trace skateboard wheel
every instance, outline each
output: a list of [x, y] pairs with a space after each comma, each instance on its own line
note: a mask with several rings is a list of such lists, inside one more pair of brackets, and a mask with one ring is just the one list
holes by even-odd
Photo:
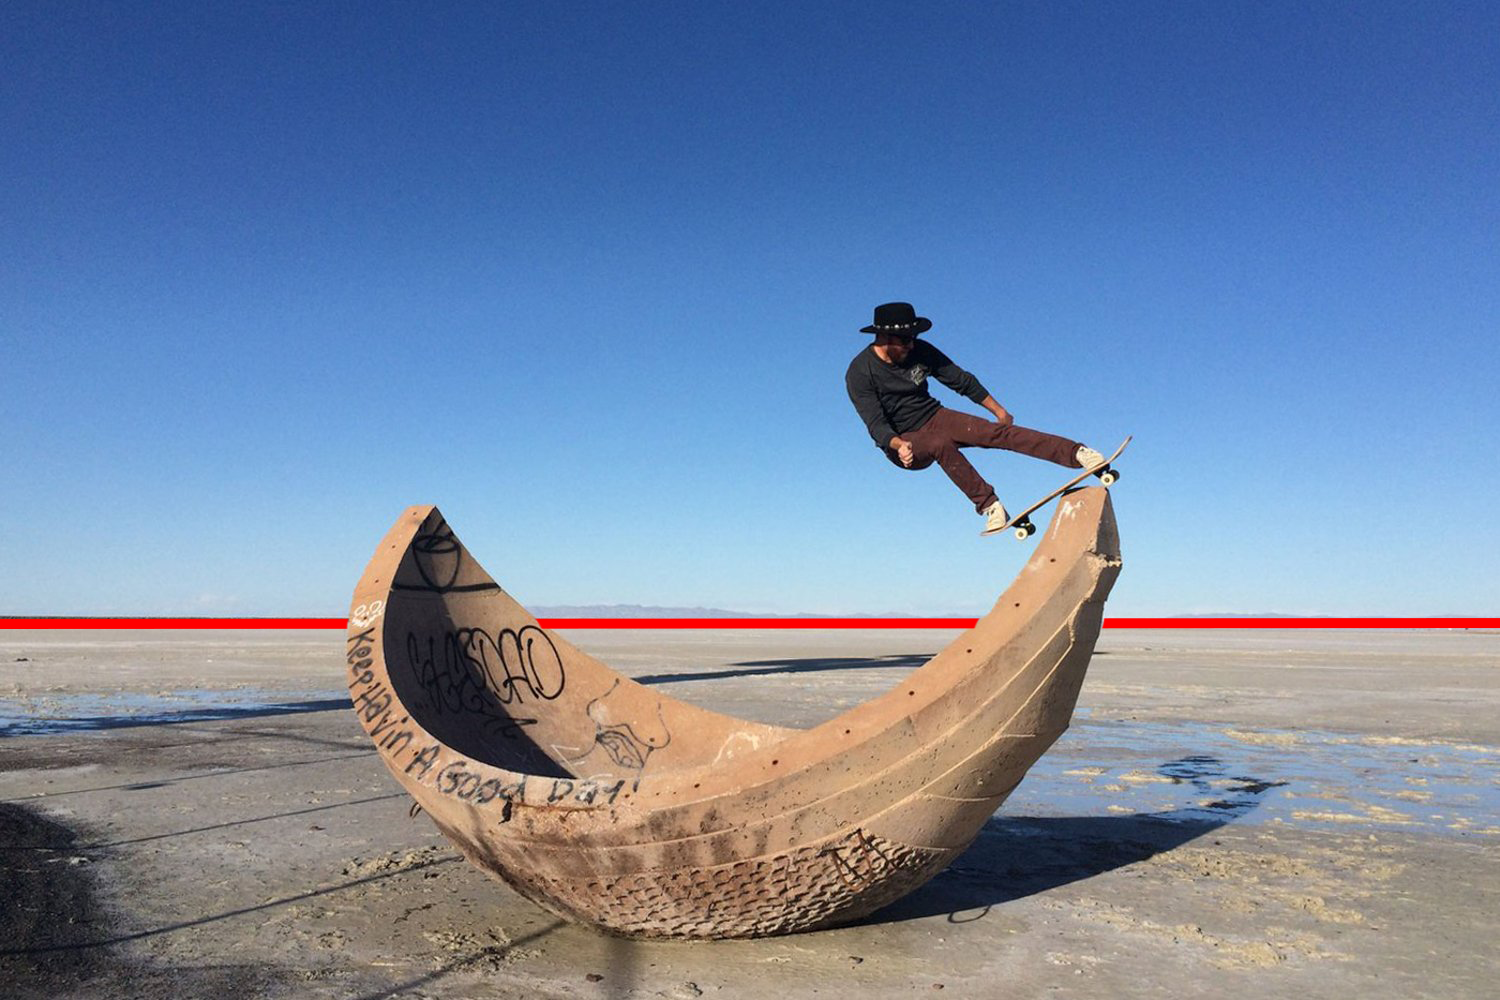
[[1031, 535], [1035, 533], [1036, 529], [1034, 524], [1028, 521], [1024, 521], [1017, 524], [1015, 528], [1015, 534], [1018, 539], [1024, 540]]
[[1119, 473], [1111, 468], [1107, 467], [1096, 474], [1103, 485], [1107, 486], [1111, 485], [1119, 479]]

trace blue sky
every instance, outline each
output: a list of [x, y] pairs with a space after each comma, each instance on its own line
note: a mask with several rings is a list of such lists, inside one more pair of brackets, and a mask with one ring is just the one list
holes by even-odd
[[[708, 606], [771, 613], [979, 613], [1010, 582], [1031, 545], [976, 535], [981, 521], [940, 471], [898, 472], [872, 447], [843, 392], [842, 375], [877, 302], [907, 299], [935, 323], [929, 338], [979, 377], [1020, 422], [1108, 448], [1135, 434], [1115, 496], [1126, 562], [1109, 613], [1497, 614], [1500, 279], [1500, 9], [1490, 4], [513, 4], [9, 4], [0, 9], [0, 494], [12, 521], [0, 539], [0, 613], [338, 615], [376, 542], [406, 504], [434, 501], [490, 572], [525, 603]], [[970, 452], [1007, 504], [1022, 505], [1059, 482], [1059, 469], [1003, 452]]]

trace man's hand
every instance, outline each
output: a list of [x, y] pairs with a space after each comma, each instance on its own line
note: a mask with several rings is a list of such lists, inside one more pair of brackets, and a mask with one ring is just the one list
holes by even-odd
[[996, 423], [1003, 427], [1010, 427], [1014, 422], [1012, 415], [991, 396], [987, 396], [982, 405], [992, 413]]
[[898, 436], [892, 439], [891, 443], [897, 452], [899, 459], [904, 467], [910, 468], [914, 461], [914, 452], [913, 447], [910, 442]]

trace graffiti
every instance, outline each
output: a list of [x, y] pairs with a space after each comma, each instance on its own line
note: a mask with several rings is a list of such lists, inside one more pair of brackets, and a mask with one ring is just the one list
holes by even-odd
[[364, 670], [371, 666], [375, 631], [373, 627], [363, 627], [362, 631], [347, 638], [346, 642], [349, 648], [346, 654], [346, 659], [350, 666], [356, 670]]
[[[393, 755], [406, 747], [413, 740], [413, 733], [409, 730], [398, 730], [388, 734], [378, 742], [379, 748]], [[378, 725], [369, 731], [373, 739], [380, 736], [381, 726]], [[399, 721], [404, 722], [409, 721], [405, 716]]]
[[396, 715], [401, 705], [384, 683], [376, 681], [371, 658], [375, 639], [373, 627], [366, 627], [360, 632], [348, 638], [347, 660], [353, 677], [348, 685], [356, 712], [368, 733], [380, 749], [392, 755], [406, 748], [414, 738], [413, 730], [404, 726], [411, 721], [407, 714]]
[[592, 805], [602, 795], [607, 796], [601, 804], [613, 804], [625, 785], [625, 779], [616, 780], [613, 784], [593, 779], [554, 779], [546, 800], [549, 805], [571, 798], [580, 803]]
[[374, 600], [356, 607], [350, 615], [350, 625], [357, 628], [365, 628], [371, 625], [384, 614], [385, 606], [383, 600]]
[[411, 776], [415, 770], [416, 780], [425, 780], [428, 773], [436, 762], [440, 752], [439, 744], [434, 743], [415, 753], [403, 773]]
[[[510, 822], [515, 806], [523, 805], [531, 787], [534, 807], [612, 805], [626, 789], [627, 781], [606, 775], [584, 778], [504, 773], [499, 776], [466, 757], [445, 763], [442, 742], [416, 743], [420, 730], [384, 676], [377, 676], [373, 654], [379, 638], [372, 622], [347, 637], [346, 657], [350, 671], [349, 689], [354, 710], [366, 731], [386, 755], [393, 769], [443, 794], [477, 806], [500, 803], [499, 823]], [[479, 713], [490, 731], [513, 737], [538, 721], [509, 716], [503, 704], [558, 698], [566, 684], [561, 658], [552, 642], [537, 626], [491, 635], [481, 629], [457, 629], [438, 639], [429, 636], [425, 649], [415, 633], [407, 633], [407, 650], [413, 671], [434, 713]], [[643, 765], [652, 750], [668, 741], [666, 734], [642, 742], [628, 726], [607, 725], [607, 714], [594, 707], [602, 698], [589, 703], [596, 728], [596, 747], [612, 750], [611, 757]], [[539, 748], [528, 746], [527, 751], [543, 756]], [[550, 758], [540, 762], [557, 766]]]
[[372, 655], [376, 640], [374, 627], [367, 625], [346, 640], [349, 647], [346, 656], [351, 672], [351, 680], [348, 686], [356, 713], [378, 748], [392, 756], [407, 748], [416, 736], [414, 730], [406, 725], [412, 721], [407, 713], [398, 714], [402, 706], [383, 681], [375, 680]]
[[456, 761], [442, 768], [435, 780], [435, 788], [441, 793], [478, 804], [486, 804], [498, 798], [508, 802], [524, 800], [527, 776], [521, 775], [518, 780], [509, 781], [496, 777], [486, 779], [480, 774], [469, 770], [466, 761]]
[[422, 580], [421, 584], [398, 582], [391, 584], [394, 590], [415, 590], [443, 594], [450, 593], [501, 590], [493, 581], [460, 585], [458, 581], [465, 562], [466, 552], [445, 521], [441, 521], [431, 531], [416, 535], [410, 546], [411, 557], [410, 564], [414, 566]]
[[487, 732], [512, 737], [539, 720], [514, 716], [501, 706], [558, 698], [567, 681], [561, 658], [548, 636], [537, 626], [527, 626], [518, 631], [505, 628], [497, 637], [480, 628], [462, 628], [444, 634], [440, 641], [428, 635], [424, 643], [415, 633], [408, 633], [406, 645], [410, 667], [434, 712], [454, 714], [468, 713], [482, 716]]
[[393, 754], [406, 747], [414, 739], [412, 730], [400, 727], [411, 721], [408, 715], [395, 716], [391, 708], [395, 702], [393, 693], [386, 688], [383, 682], [379, 682], [353, 693], [355, 710], [364, 724], [366, 731], [382, 750]]
[[501, 703], [556, 699], [566, 685], [565, 670], [559, 653], [549, 637], [538, 626], [528, 625], [519, 630], [503, 629], [497, 638], [482, 628], [459, 628], [442, 636], [442, 660], [440, 666], [435, 656], [435, 640], [428, 636], [426, 656], [422, 656], [420, 643], [415, 633], [408, 633], [407, 644], [411, 665], [418, 671], [421, 683], [450, 710], [459, 710], [470, 694], [470, 689], [484, 688]]
[[[672, 739], [658, 700], [655, 720], [618, 721], [613, 717], [616, 706], [610, 700], [620, 686], [618, 677], [606, 693], [591, 700], [586, 707], [587, 714], [595, 726], [593, 745], [583, 754], [566, 762], [578, 770], [597, 750], [618, 767], [635, 773], [632, 789], [638, 790], [642, 774], [652, 753], [668, 745]], [[608, 779], [614, 776], [609, 774], [597, 774], [595, 778]]]
[[877, 842], [861, 828], [855, 828], [853, 841], [825, 848], [819, 851], [820, 856], [828, 858], [831, 866], [847, 887], [856, 888], [900, 866], [881, 849]]
[[737, 731], [728, 736], [717, 754], [713, 763], [718, 764], [727, 760], [731, 760], [739, 753], [754, 751], [760, 747], [760, 737], [752, 732], [744, 731]]
[[454, 647], [454, 655], [478, 666], [488, 681], [490, 690], [507, 705], [513, 700], [524, 701], [527, 695], [535, 699], [553, 700], [563, 692], [566, 681], [563, 663], [556, 647], [544, 631], [535, 625], [528, 625], [519, 630], [503, 629], [497, 639], [479, 627], [454, 630], [446, 640]]

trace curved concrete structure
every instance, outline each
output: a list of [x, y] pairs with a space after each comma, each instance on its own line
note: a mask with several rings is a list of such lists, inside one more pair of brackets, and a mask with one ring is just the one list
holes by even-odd
[[990, 613], [892, 690], [809, 730], [784, 729], [736, 719], [683, 703], [624, 677], [537, 624], [468, 554], [434, 506], [411, 507], [383, 539], [355, 592], [347, 650], [354, 709], [395, 777], [469, 859], [547, 909], [631, 937], [752, 937], [813, 929], [862, 917], [921, 885], [962, 852], [1039, 756], [1066, 729], [1101, 625], [1103, 603], [1120, 567], [1117, 534], [1107, 490], [1092, 487], [1064, 496], [1032, 558]]

